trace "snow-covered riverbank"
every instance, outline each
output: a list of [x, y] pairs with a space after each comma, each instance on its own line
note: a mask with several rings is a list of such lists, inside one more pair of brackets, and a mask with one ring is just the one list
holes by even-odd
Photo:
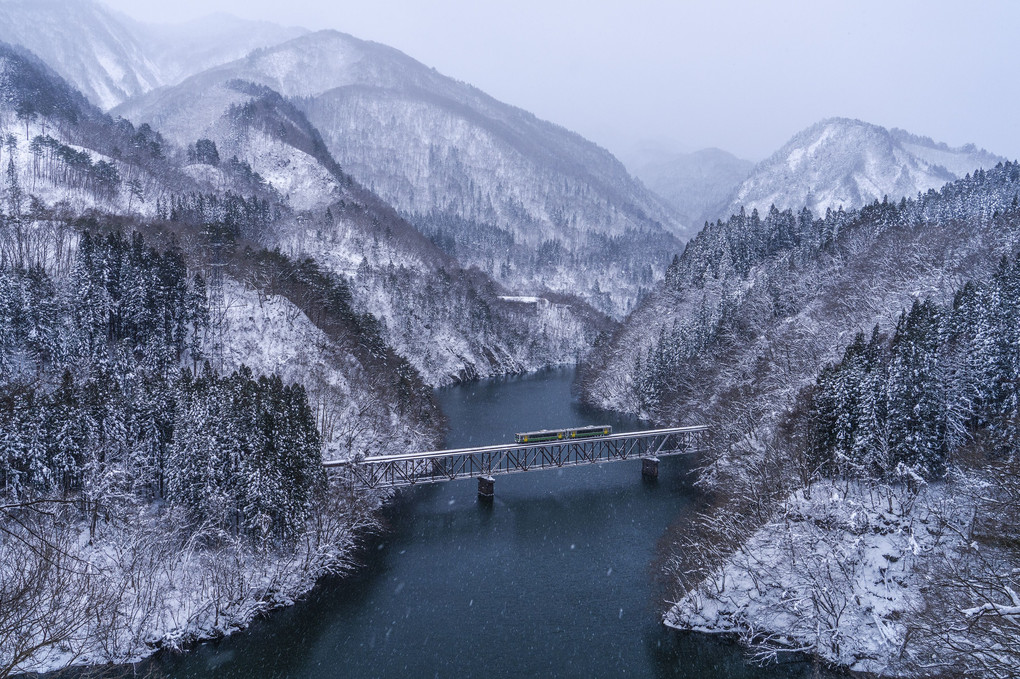
[[[371, 515], [349, 499], [339, 499], [325, 508], [293, 551], [257, 552], [240, 541], [221, 536], [225, 543], [214, 548], [202, 547], [201, 536], [193, 535], [182, 545], [183, 530], [175, 530], [172, 516], [156, 515], [147, 510], [135, 515], [126, 515], [109, 524], [89, 543], [87, 525], [82, 527], [73, 556], [87, 566], [87, 572], [67, 575], [62, 592], [53, 592], [55, 598], [76, 606], [51, 623], [69, 632], [61, 643], [43, 648], [18, 666], [18, 672], [51, 672], [73, 665], [125, 664], [140, 661], [162, 648], [182, 649], [198, 641], [223, 637], [245, 628], [259, 615], [290, 604], [310, 591], [324, 574], [347, 571], [359, 536], [374, 523]], [[40, 627], [28, 631], [42, 639], [52, 630]]]
[[975, 509], [971, 499], [954, 484], [935, 484], [912, 491], [906, 487], [872, 486], [859, 483], [820, 482], [791, 496], [774, 520], [762, 526], [707, 579], [681, 599], [666, 613], [665, 624], [676, 629], [734, 635], [753, 649], [752, 653], [762, 662], [787, 651], [804, 651], [855, 671], [882, 674], [899, 674], [916, 650], [909, 641], [915, 615], [926, 606], [924, 593], [931, 585], [934, 566], [948, 554], [965, 547]]

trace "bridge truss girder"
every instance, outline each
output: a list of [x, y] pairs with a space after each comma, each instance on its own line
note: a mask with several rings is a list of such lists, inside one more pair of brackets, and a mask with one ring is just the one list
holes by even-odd
[[352, 483], [367, 488], [393, 488], [479, 477], [487, 477], [538, 470], [692, 453], [696, 451], [708, 428], [699, 426], [626, 433], [581, 440], [567, 440], [534, 444], [515, 444], [401, 455], [368, 457], [358, 461], [325, 463], [326, 467], [343, 471]]

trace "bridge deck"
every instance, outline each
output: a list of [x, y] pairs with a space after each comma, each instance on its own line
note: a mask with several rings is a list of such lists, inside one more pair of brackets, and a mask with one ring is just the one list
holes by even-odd
[[484, 477], [543, 469], [681, 454], [694, 452], [708, 426], [694, 426], [621, 433], [580, 440], [566, 440], [529, 444], [509, 444], [371, 457], [356, 461], [331, 461], [323, 463], [325, 467], [346, 470], [354, 482], [369, 488], [396, 487], [455, 480], [459, 478]]

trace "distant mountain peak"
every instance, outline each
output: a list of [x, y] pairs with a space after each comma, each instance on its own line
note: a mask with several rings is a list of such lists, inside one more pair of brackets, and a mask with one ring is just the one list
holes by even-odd
[[817, 214], [840, 207], [855, 208], [886, 197], [892, 200], [937, 188], [978, 168], [990, 168], [1005, 159], [971, 145], [956, 148], [897, 129], [892, 130], [860, 120], [833, 116], [820, 121], [798, 133], [771, 156], [757, 165], [746, 180], [738, 187], [722, 217], [736, 213], [741, 206], [766, 210], [773, 204], [780, 208], [799, 209], [806, 206]]
[[706, 148], [691, 152], [677, 152], [645, 153], [646, 162], [632, 167], [633, 173], [653, 191], [670, 203], [678, 210], [687, 224], [699, 225], [708, 220], [713, 220], [731, 196], [735, 188], [748, 176], [754, 164], [717, 148]]

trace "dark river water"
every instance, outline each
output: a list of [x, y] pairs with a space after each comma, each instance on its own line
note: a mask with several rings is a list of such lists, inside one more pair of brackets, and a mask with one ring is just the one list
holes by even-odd
[[[353, 576], [325, 581], [306, 600], [255, 623], [248, 631], [178, 656], [162, 657], [136, 668], [140, 674], [183, 678], [510, 677], [768, 677], [815, 676], [814, 667], [798, 662], [763, 670], [744, 663], [739, 647], [710, 637], [672, 632], [659, 623], [667, 591], [657, 575], [658, 544], [669, 525], [691, 512], [697, 497], [689, 482], [687, 459], [663, 457], [658, 481], [643, 481], [638, 460], [496, 477], [494, 503], [478, 503], [475, 479], [421, 487], [403, 492], [383, 513], [388, 529], [369, 540]], [[641, 428], [638, 422], [609, 413], [585, 411], [571, 397], [572, 369], [562, 369], [516, 378], [492, 380], [437, 391], [451, 425], [448, 447], [510, 442], [515, 431], [585, 424], [610, 424], [619, 431]]]

